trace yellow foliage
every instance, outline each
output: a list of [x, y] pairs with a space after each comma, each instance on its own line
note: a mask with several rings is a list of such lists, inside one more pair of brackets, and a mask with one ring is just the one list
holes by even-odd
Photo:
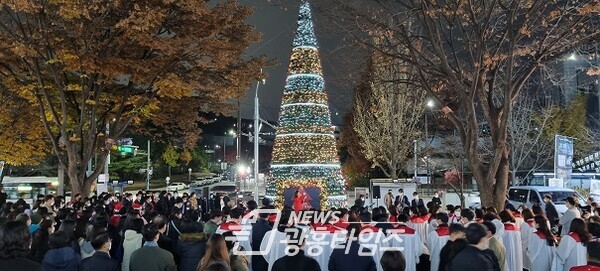
[[82, 91], [83, 89], [83, 87], [81, 85], [77, 84], [68, 84], [65, 89], [68, 91]]
[[39, 118], [35, 107], [30, 107], [28, 101], [10, 95], [4, 90], [0, 90], [0, 160], [4, 160], [9, 164], [17, 166], [24, 165], [34, 165], [38, 163], [37, 159], [46, 156], [47, 145], [44, 140], [45, 132]]

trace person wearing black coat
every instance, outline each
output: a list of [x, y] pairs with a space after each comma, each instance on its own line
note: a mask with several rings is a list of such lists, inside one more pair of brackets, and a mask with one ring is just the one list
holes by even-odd
[[206, 247], [207, 240], [208, 238], [196, 224], [195, 222], [186, 218], [181, 223], [179, 229], [181, 233], [175, 247], [174, 259], [178, 267], [178, 271], [195, 271], [198, 265], [199, 260], [204, 256]]
[[[394, 228], [394, 225], [388, 221], [388, 215], [386, 210], [385, 207], [381, 206], [380, 207], [373, 209], [373, 215], [372, 219], [376, 221], [375, 227], [379, 228], [380, 229], [385, 233]], [[364, 217], [367, 218], [369, 217]]]
[[[260, 213], [256, 223], [252, 224], [252, 230], [251, 234], [252, 238], [251, 243], [252, 251], [260, 251], [261, 242], [268, 231], [272, 230], [272, 228], [269, 224], [268, 219], [269, 213]], [[262, 255], [252, 255], [252, 271], [268, 271], [268, 263]], [[264, 209], [274, 209], [274, 206], [268, 206]]]
[[207, 239], [204, 233], [182, 233], [180, 236], [176, 246], [174, 255], [179, 271], [195, 271], [198, 265], [199, 259], [201, 259], [205, 252]]
[[37, 262], [41, 263], [44, 256], [49, 249], [50, 249], [49, 244], [49, 238], [50, 234], [54, 232], [55, 228], [54, 227], [54, 222], [50, 220], [43, 220], [40, 224], [40, 229], [35, 232], [31, 246], [31, 249], [29, 253], [29, 259], [33, 260]]
[[78, 271], [121, 271], [121, 265], [117, 260], [110, 257], [109, 252], [111, 245], [110, 236], [106, 233], [100, 233], [95, 236], [91, 238], [91, 244], [95, 251], [93, 255], [89, 257], [82, 260], [79, 266]]
[[0, 269], [8, 271], [42, 271], [43, 269], [42, 265], [26, 258], [31, 241], [31, 237], [28, 226], [24, 223], [19, 221], [12, 221], [0, 226]]
[[552, 196], [548, 194], [544, 195], [546, 217], [547, 217], [551, 225], [551, 227], [555, 227], [558, 224], [559, 220], [559, 216], [556, 208], [552, 201]]
[[[349, 253], [345, 253], [345, 248], [348, 243], [343, 244], [342, 248], [338, 248], [334, 249], [329, 259], [328, 266], [328, 271], [344, 271], [348, 270], [359, 271], [373, 271], [377, 270], [375, 260], [374, 262], [373, 256], [367, 255], [363, 256], [359, 255], [360, 245], [357, 241], [350, 241], [350, 248], [348, 252]], [[368, 254], [371, 253], [369, 249], [365, 248], [362, 248], [362, 253]]]
[[413, 195], [414, 198], [413, 199], [411, 202], [411, 207], [416, 207], [418, 208], [420, 206], [425, 206], [423, 199], [419, 198], [418, 192], [414, 192]]
[[400, 194], [395, 197], [394, 205], [400, 208], [409, 207], [410, 207], [410, 201], [409, 201], [407, 196], [404, 193], [403, 189], [399, 189], [398, 191], [399, 193]]
[[[377, 270], [375, 261], [371, 253], [370, 249], [361, 246], [357, 239], [360, 232], [360, 226], [357, 224], [350, 224], [347, 229], [348, 234], [353, 234], [353, 236], [349, 236], [347, 242], [334, 249], [328, 261], [328, 271], [344, 271], [348, 270], [357, 271], [373, 271]], [[345, 248], [350, 245], [349, 249]], [[353, 242], [350, 237], [355, 240]], [[360, 251], [363, 255], [359, 255]]]
[[66, 232], [58, 231], [50, 234], [49, 242], [51, 249], [47, 251], [42, 261], [43, 266], [45, 271], [77, 271], [79, 265], [81, 261], [81, 257], [70, 245], [69, 235]]
[[453, 271], [475, 270], [496, 271], [500, 271], [499, 262], [495, 255], [486, 248], [488, 246], [487, 229], [484, 225], [473, 223], [466, 228], [465, 232], [466, 238], [469, 244], [463, 249], [452, 259], [448, 270]]
[[[272, 271], [321, 271], [319, 264], [316, 260], [310, 257], [305, 255], [303, 250], [304, 244], [304, 234], [298, 234], [292, 231], [287, 231], [286, 233], [287, 239], [289, 243], [286, 249], [289, 251], [297, 251], [297, 253], [293, 255], [286, 255], [276, 260], [273, 265]], [[352, 269], [342, 269], [345, 270], [354, 270]], [[331, 268], [328, 270], [333, 271]], [[298, 231], [302, 231], [300, 228]]]
[[452, 224], [449, 226], [450, 234], [450, 238], [447, 242], [442, 248], [440, 252], [440, 260], [438, 270], [441, 271], [447, 271], [453, 258], [469, 244], [464, 237], [464, 227], [460, 224]]

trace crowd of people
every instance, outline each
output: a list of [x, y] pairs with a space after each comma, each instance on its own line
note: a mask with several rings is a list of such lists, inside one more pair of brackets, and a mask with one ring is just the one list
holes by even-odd
[[[31, 205], [22, 199], [0, 205], [0, 270], [56, 270], [143, 271], [184, 270], [215, 271], [219, 270], [290, 271], [298, 270], [367, 271], [402, 271], [407, 270], [456, 271], [469, 269], [509, 271], [520, 270], [541, 271], [600, 270], [600, 217], [595, 204], [581, 205], [572, 196], [566, 199], [568, 211], [561, 215], [556, 212], [550, 196], [546, 196], [544, 207], [535, 204], [531, 209], [507, 204], [500, 212], [493, 207], [472, 209], [449, 205], [444, 206], [437, 195], [427, 203], [415, 192], [411, 201], [401, 190], [395, 197], [391, 191], [383, 206], [370, 209], [365, 206], [364, 197], [358, 198], [350, 208], [332, 208], [328, 210], [295, 210], [293, 206], [285, 206], [279, 211], [267, 197], [260, 202], [231, 200], [225, 195], [213, 195], [207, 199], [198, 199], [195, 194], [140, 191], [136, 193], [113, 194], [105, 193], [88, 197], [77, 195], [67, 201], [61, 196], [42, 195]], [[313, 216], [300, 216], [299, 212], [308, 212]]]

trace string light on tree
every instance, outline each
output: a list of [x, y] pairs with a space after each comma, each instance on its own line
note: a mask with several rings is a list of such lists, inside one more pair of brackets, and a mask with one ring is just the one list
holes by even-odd
[[310, 7], [308, 1], [303, 1], [300, 7], [297, 32], [292, 43], [292, 51], [288, 68], [288, 75], [284, 90], [278, 128], [274, 146], [271, 173], [272, 177], [267, 186], [266, 196], [274, 199], [277, 207], [283, 207], [283, 196], [286, 189], [315, 188], [320, 190], [320, 208], [337, 207], [345, 207], [347, 199], [346, 195], [345, 182], [342, 176], [334, 137], [327, 97], [316, 37], [314, 31]]

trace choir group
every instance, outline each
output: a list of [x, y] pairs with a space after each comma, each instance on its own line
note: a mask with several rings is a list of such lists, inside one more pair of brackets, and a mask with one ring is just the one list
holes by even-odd
[[165, 192], [144, 192], [121, 195], [103, 194], [89, 198], [76, 197], [69, 201], [59, 197], [43, 196], [31, 206], [22, 200], [12, 203], [1, 204], [0, 227], [0, 270], [57, 270], [158, 271], [169, 270], [230, 271], [318, 271], [322, 270], [341, 271], [462, 271], [474, 268], [484, 271], [567, 271], [600, 270], [600, 211], [592, 200], [582, 206], [574, 197], [565, 198], [567, 211], [561, 214], [557, 212], [548, 194], [543, 205], [534, 205], [530, 208], [508, 204], [500, 211], [493, 207], [471, 209], [443, 204], [437, 194], [427, 203], [415, 192], [411, 201], [401, 191], [397, 196], [387, 193], [383, 206], [373, 208], [365, 207], [364, 196], [359, 197], [351, 208], [332, 208], [327, 210], [299, 209], [288, 205], [278, 210], [267, 197], [262, 202], [262, 206], [253, 201], [243, 202], [216, 195], [212, 200], [202, 201], [192, 195], [175, 196]]

